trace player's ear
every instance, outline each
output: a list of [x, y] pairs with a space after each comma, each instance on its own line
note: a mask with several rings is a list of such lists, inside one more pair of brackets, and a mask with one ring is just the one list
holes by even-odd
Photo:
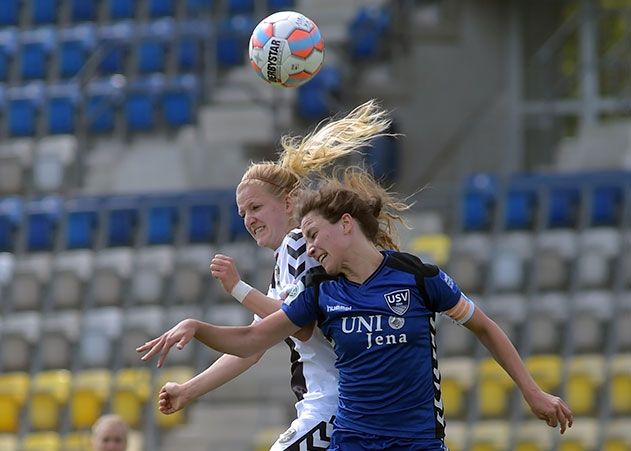
[[344, 213], [341, 217], [340, 219], [343, 233], [346, 234], [350, 233], [353, 227], [353, 217], [348, 213]]
[[284, 197], [284, 200], [285, 212], [290, 215], [294, 212], [293, 211], [294, 205], [293, 198], [290, 194], [286, 194]]

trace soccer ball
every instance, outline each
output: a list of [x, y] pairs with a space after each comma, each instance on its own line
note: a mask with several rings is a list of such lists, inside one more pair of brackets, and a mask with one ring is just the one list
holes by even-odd
[[271, 84], [286, 87], [296, 87], [308, 81], [318, 72], [322, 64], [324, 56], [324, 43], [318, 28], [312, 20], [301, 14], [293, 11], [283, 11], [274, 13], [261, 21], [254, 30], [251, 36], [249, 44], [249, 53], [250, 63], [255, 72], [262, 78]]

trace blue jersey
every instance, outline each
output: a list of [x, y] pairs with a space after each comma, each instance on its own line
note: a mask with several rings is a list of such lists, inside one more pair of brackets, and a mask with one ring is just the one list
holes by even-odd
[[435, 266], [422, 263], [416, 256], [400, 252], [384, 251], [384, 259], [378, 269], [362, 284], [351, 282], [343, 276], [331, 277], [314, 274], [306, 279], [303, 291], [291, 294], [282, 308], [292, 322], [301, 327], [317, 320], [325, 336], [333, 343], [337, 358], [336, 365], [339, 371], [339, 398], [335, 424], [336, 428], [386, 436], [425, 439], [444, 438], [444, 419], [435, 341], [435, 313], [449, 310], [456, 306], [461, 296], [460, 290], [451, 278]]

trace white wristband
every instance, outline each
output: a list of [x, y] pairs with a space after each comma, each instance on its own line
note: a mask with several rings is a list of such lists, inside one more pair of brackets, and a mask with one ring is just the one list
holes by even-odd
[[248, 284], [240, 280], [232, 289], [230, 294], [238, 301], [242, 303], [245, 298], [253, 288]]

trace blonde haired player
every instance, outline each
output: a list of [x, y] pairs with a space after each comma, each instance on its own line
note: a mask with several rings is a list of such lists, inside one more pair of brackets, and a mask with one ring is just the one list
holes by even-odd
[[[233, 259], [224, 255], [216, 255], [211, 264], [211, 272], [233, 296], [259, 317], [264, 317], [277, 311], [282, 303], [280, 299], [300, 281], [308, 270], [320, 264], [307, 255], [304, 237], [293, 214], [293, 193], [307, 178], [320, 176], [326, 168], [344, 156], [355, 153], [375, 137], [383, 134], [390, 125], [386, 112], [373, 101], [367, 101], [342, 118], [326, 123], [304, 138], [284, 136], [281, 141], [283, 150], [277, 162], [262, 162], [253, 164], [246, 170], [236, 190], [237, 203], [246, 228], [260, 247], [267, 247], [275, 252], [276, 263], [273, 278], [267, 294], [276, 301], [249, 295], [251, 287], [241, 281]], [[291, 385], [296, 397], [296, 418], [272, 446], [271, 451], [290, 450], [324, 450], [328, 448], [332, 429], [332, 421], [337, 405], [338, 372], [335, 368], [335, 354], [320, 330], [312, 326], [305, 331], [308, 340], [304, 342], [292, 337], [286, 340], [291, 350]], [[263, 356], [264, 350], [246, 358], [225, 354], [202, 373], [182, 384], [168, 382], [159, 393], [160, 410], [166, 414], [178, 411], [202, 395], [217, 388], [241, 374], [257, 362]]]

